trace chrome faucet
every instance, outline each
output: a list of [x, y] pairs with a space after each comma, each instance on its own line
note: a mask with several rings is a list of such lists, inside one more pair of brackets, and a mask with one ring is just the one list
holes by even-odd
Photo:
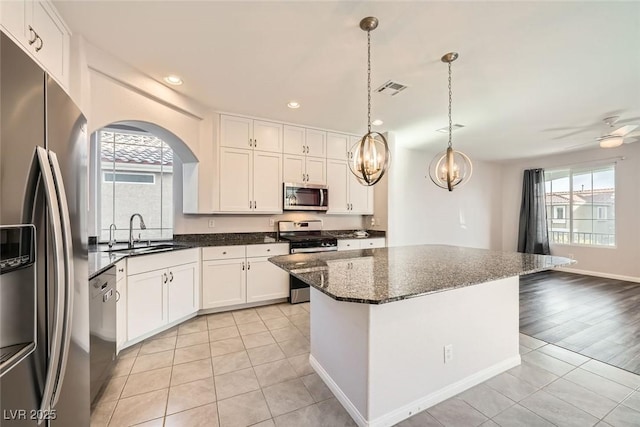
[[116, 243], [116, 240], [114, 235], [113, 234], [117, 229], [116, 225], [113, 222], [110, 226], [109, 231], [109, 237], [108, 246], [110, 250]]
[[128, 247], [131, 250], [134, 246], [135, 241], [138, 241], [140, 236], [137, 237], [139, 238], [134, 240], [133, 233], [133, 221], [136, 216], [139, 217], [140, 221], [140, 229], [146, 229], [146, 226], [142, 217], [140, 213], [134, 213], [130, 218], [129, 240]]

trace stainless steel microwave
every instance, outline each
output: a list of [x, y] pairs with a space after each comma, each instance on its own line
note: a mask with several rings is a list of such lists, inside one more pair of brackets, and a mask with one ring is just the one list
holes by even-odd
[[321, 185], [302, 184], [290, 183], [284, 183], [283, 200], [283, 210], [325, 211], [328, 209], [328, 187]]

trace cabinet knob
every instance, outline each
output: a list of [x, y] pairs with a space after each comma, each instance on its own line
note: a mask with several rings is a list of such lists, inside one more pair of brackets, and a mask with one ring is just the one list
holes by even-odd
[[228, 253], [225, 251], [223, 251], [222, 254], [225, 255]]
[[267, 249], [267, 252], [270, 252], [271, 250], [272, 249]]
[[124, 272], [124, 268], [119, 268], [118, 271], [120, 272]]

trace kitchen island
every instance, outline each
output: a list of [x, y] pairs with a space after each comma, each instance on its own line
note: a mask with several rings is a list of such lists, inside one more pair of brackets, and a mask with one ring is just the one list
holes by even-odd
[[360, 426], [390, 426], [519, 364], [519, 276], [572, 263], [566, 258], [436, 245], [425, 245], [313, 254], [299, 254], [274, 257], [269, 260], [311, 286], [311, 365]]

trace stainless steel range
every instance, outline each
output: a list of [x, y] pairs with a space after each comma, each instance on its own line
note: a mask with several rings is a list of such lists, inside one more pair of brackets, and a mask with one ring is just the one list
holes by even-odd
[[[313, 253], [320, 252], [337, 251], [337, 240], [334, 236], [322, 234], [322, 220], [296, 221], [280, 221], [278, 224], [279, 238], [290, 241], [290, 254], [303, 253]], [[309, 285], [290, 275], [290, 295], [289, 300], [291, 304], [309, 301], [310, 297]]]

